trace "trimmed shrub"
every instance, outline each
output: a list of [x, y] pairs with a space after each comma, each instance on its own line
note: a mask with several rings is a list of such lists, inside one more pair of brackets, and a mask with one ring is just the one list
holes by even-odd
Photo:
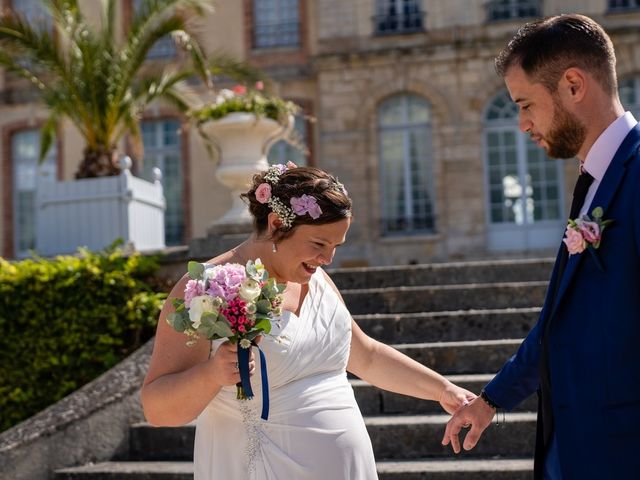
[[33, 415], [97, 377], [134, 351], [153, 335], [165, 294], [154, 292], [151, 286], [152, 276], [158, 267], [157, 259], [136, 254], [125, 257], [120, 249], [113, 247], [99, 253], [80, 250], [78, 256], [60, 256], [50, 260], [38, 258], [11, 263], [0, 257], [0, 432]]

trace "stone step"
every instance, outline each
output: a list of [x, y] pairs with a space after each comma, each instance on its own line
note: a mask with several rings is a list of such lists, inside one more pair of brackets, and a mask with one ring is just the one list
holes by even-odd
[[441, 460], [425, 459], [410, 461], [384, 461], [376, 463], [379, 475], [379, 480], [531, 480], [533, 471], [533, 459], [521, 458], [493, 458], [491, 459], [445, 459]]
[[[446, 414], [432, 415], [367, 417], [365, 421], [377, 460], [405, 460], [425, 458], [446, 458], [452, 455], [451, 447], [441, 445], [446, 423], [450, 417]], [[505, 456], [514, 457], [532, 457], [534, 449], [536, 413], [530, 412], [500, 414], [497, 418], [501, 423], [492, 423], [485, 431], [480, 441], [473, 450], [461, 453], [459, 458]]]
[[345, 290], [341, 292], [347, 306], [353, 315], [446, 311], [488, 309], [523, 308], [539, 307], [543, 304], [547, 281], [526, 282], [427, 286], [379, 288]]
[[[408, 396], [381, 390], [361, 380], [350, 380], [361, 412], [365, 416], [394, 415], [402, 414], [411, 415], [418, 415], [443, 413], [442, 407], [436, 401], [427, 401]], [[449, 375], [447, 378], [456, 384], [477, 394], [486, 383], [494, 377], [488, 373], [487, 375]], [[519, 405], [515, 411], [537, 411], [537, 396], [534, 394]]]
[[404, 286], [461, 284], [507, 282], [538, 281], [548, 281], [550, 277], [554, 260], [553, 258], [540, 258], [538, 259], [508, 260], [498, 260], [444, 263], [399, 266], [350, 268], [328, 270], [329, 275], [340, 289], [353, 289], [380, 288]]
[[472, 310], [460, 311], [354, 315], [354, 319], [363, 331], [372, 337], [385, 343], [435, 342], [521, 338], [527, 334], [537, 321], [541, 310], [538, 306], [525, 308], [512, 308], [493, 310]]
[[[407, 460], [428, 457], [447, 457], [451, 455], [450, 447], [445, 447], [440, 444], [449, 415], [445, 414], [431, 415], [365, 417], [365, 421], [377, 459]], [[498, 420], [504, 423], [493, 424], [485, 431], [482, 440], [473, 451], [461, 453], [461, 457], [511, 456], [532, 456], [534, 447], [536, 414], [532, 412], [510, 413], [504, 415], [500, 414]], [[130, 460], [156, 461], [160, 460], [187, 461], [192, 459], [195, 425], [180, 427], [155, 427], [142, 423], [132, 426], [130, 436], [131, 447]]]
[[503, 339], [499, 340], [487, 340], [452, 342], [418, 343], [396, 344], [392, 346], [415, 360], [444, 375], [461, 374], [496, 373], [509, 358], [514, 354], [521, 343], [522, 339]]
[[193, 480], [193, 474], [194, 470], [192, 461], [182, 461], [178, 462], [172, 461], [111, 461], [57, 470], [54, 475], [54, 480]]
[[[452, 458], [443, 460], [425, 459], [409, 461], [386, 461], [376, 462], [380, 480], [530, 480], [533, 467], [532, 459], [509, 458], [505, 459], [459, 459]], [[78, 467], [61, 469], [55, 472], [54, 480], [193, 480], [193, 462], [185, 462], [106, 462]]]

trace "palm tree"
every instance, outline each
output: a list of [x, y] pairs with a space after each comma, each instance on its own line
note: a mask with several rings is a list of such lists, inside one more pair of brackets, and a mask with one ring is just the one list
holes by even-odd
[[[211, 71], [226, 73], [231, 76], [255, 77], [255, 71], [222, 55], [217, 56], [210, 65], [188, 21], [195, 15], [202, 16], [209, 8], [211, 0], [143, 0], [126, 31], [118, 31], [115, 16], [117, 0], [101, 0], [101, 18], [98, 25], [88, 22], [78, 6], [78, 0], [43, 0], [52, 18], [52, 28], [40, 28], [30, 24], [17, 12], [7, 11], [0, 16], [0, 65], [33, 83], [50, 113], [41, 131], [40, 159], [44, 159], [53, 141], [59, 120], [66, 117], [76, 126], [85, 141], [84, 155], [76, 173], [76, 178], [116, 175], [121, 171], [117, 162], [117, 144], [125, 134], [130, 134], [135, 153], [143, 151], [138, 119], [147, 106], [156, 99], [167, 101], [182, 112], [188, 111], [193, 100], [187, 87], [187, 80], [197, 75], [206, 85], [211, 86]], [[175, 43], [187, 53], [179, 64], [165, 65], [145, 61], [149, 52], [158, 41], [170, 35]]]

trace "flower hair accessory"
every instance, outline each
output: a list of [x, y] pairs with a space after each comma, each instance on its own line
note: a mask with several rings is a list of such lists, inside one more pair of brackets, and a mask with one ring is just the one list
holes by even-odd
[[[290, 206], [286, 205], [281, 199], [272, 194], [272, 186], [276, 186], [282, 176], [287, 170], [298, 167], [292, 162], [287, 162], [287, 164], [277, 164], [273, 165], [269, 168], [264, 176], [265, 181], [258, 186], [255, 191], [255, 196], [257, 201], [262, 204], [267, 204], [271, 210], [278, 215], [284, 227], [291, 228], [296, 217], [308, 214], [314, 220], [319, 218], [322, 214], [322, 210], [313, 196], [304, 194], [300, 197], [292, 197], [290, 200]], [[346, 192], [343, 186], [338, 182], [331, 188], [338, 188]]]
[[300, 216], [304, 215], [308, 213], [314, 220], [320, 217], [322, 213], [320, 206], [318, 205], [315, 197], [304, 194], [300, 197], [292, 197], [290, 201], [293, 211], [296, 215]]

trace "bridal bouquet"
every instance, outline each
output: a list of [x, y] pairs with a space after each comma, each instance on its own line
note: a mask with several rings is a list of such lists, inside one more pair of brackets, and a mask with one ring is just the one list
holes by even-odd
[[[192, 345], [201, 337], [211, 340], [226, 338], [231, 342], [238, 344], [238, 366], [242, 380], [237, 386], [237, 399], [251, 399], [253, 395], [249, 379], [249, 352], [255, 338], [262, 333], [269, 334], [272, 318], [281, 314], [282, 294], [286, 285], [277, 283], [274, 278], [269, 278], [268, 273], [258, 258], [255, 262], [250, 259], [245, 266], [235, 263], [229, 263], [206, 268], [203, 264], [192, 261], [188, 263], [188, 275], [190, 279], [185, 286], [184, 299], [173, 299], [174, 312], [168, 315], [167, 321], [177, 331], [186, 334], [188, 338], [187, 344]], [[264, 391], [267, 385], [264, 353], [260, 350], [263, 381], [263, 400], [268, 398]], [[263, 403], [263, 415], [266, 410]]]

